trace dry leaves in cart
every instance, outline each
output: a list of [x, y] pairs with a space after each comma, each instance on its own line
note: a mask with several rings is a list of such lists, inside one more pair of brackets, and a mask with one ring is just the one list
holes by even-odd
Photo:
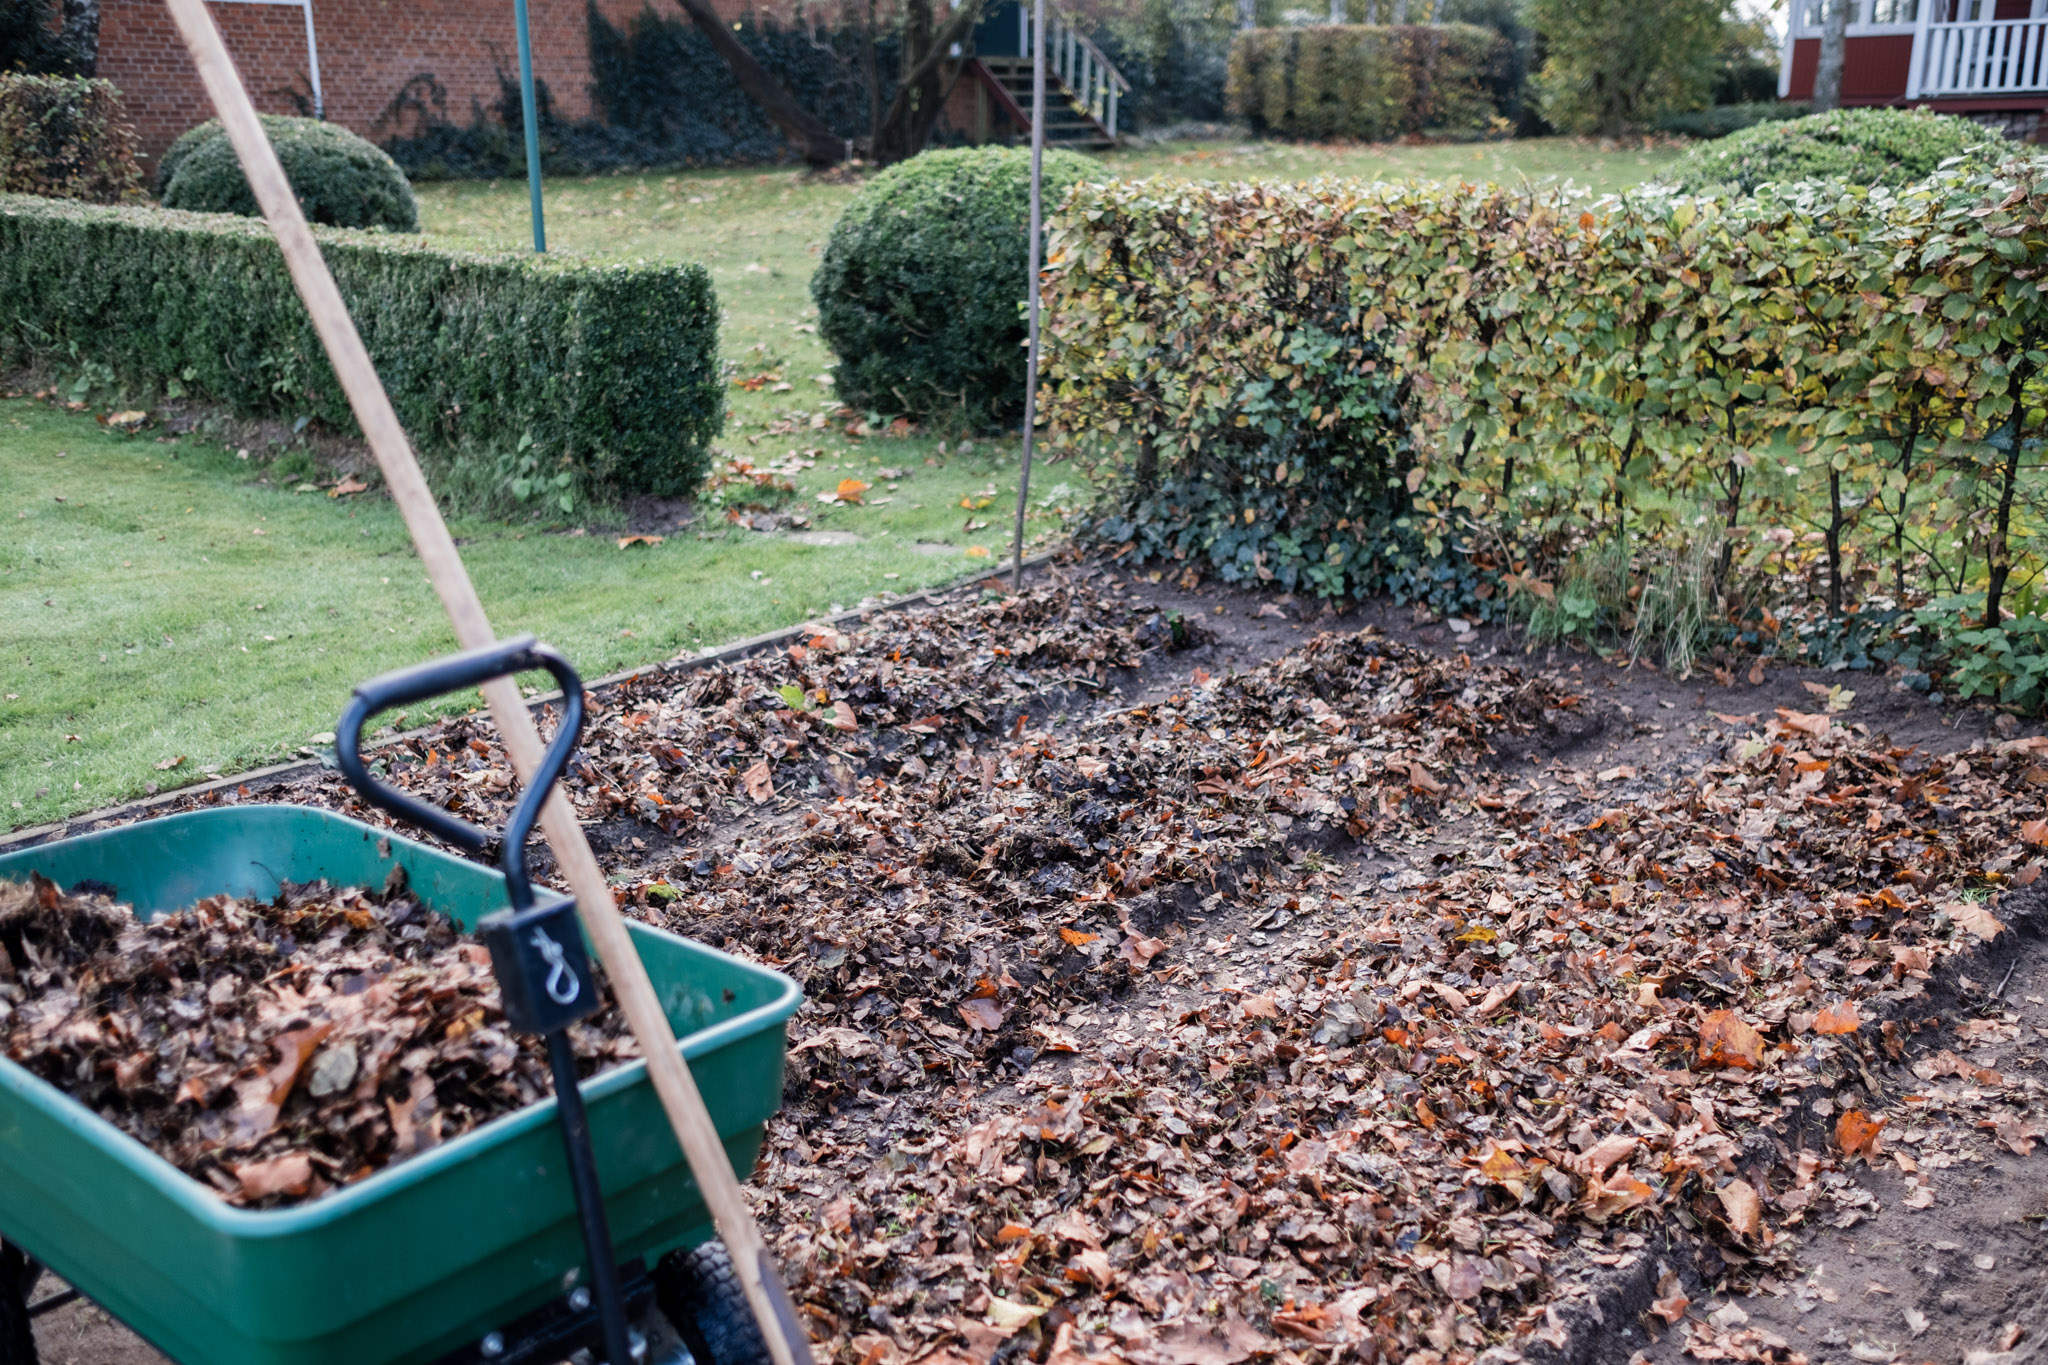
[[[418, 1153], [552, 1093], [539, 1040], [507, 1033], [486, 949], [414, 900], [399, 876], [382, 891], [289, 884], [269, 903], [218, 896], [146, 923], [98, 894], [67, 895], [46, 880], [0, 884], [0, 1040], [8, 1056], [236, 1203], [265, 1208], [314, 1196]], [[610, 1012], [571, 1032], [585, 1075], [638, 1053]]]

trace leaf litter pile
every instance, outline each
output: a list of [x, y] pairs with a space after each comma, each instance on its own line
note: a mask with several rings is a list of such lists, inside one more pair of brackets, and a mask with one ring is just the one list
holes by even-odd
[[[289, 1204], [373, 1173], [552, 1093], [541, 1041], [507, 1032], [487, 949], [411, 898], [400, 875], [384, 891], [288, 884], [270, 903], [214, 896], [147, 923], [100, 894], [65, 894], [47, 880], [0, 884], [0, 1038], [10, 1059], [66, 1092], [236, 1204], [262, 1208]], [[586, 1076], [638, 1053], [606, 1014], [571, 1033]]]
[[[815, 633], [786, 652], [674, 674], [651, 672], [594, 700], [589, 755], [564, 784], [586, 820], [604, 823], [638, 914], [786, 970], [804, 984], [785, 1098], [758, 1181], [761, 1209], [802, 1310], [847, 1365], [1003, 1360], [1458, 1362], [1565, 1348], [1598, 1276], [1650, 1265], [1660, 1277], [1652, 1322], [1684, 1333], [1698, 1359], [1803, 1361], [1784, 1340], [1703, 1320], [1681, 1284], [1784, 1289], [1800, 1224], [1852, 1225], [1875, 1200], [1850, 1174], [1857, 1161], [1963, 1163], [1993, 1142], [2020, 1153], [2048, 1134], [2040, 1082], [1996, 1069], [2018, 1019], [1958, 970], [2041, 895], [2048, 741], [1987, 742], [1945, 758], [1897, 748], [1842, 717], [1788, 711], [1736, 738], [1702, 732], [1707, 762], [1643, 796], [1601, 798], [1593, 773], [1514, 767], [1605, 722], [1566, 679], [1418, 652], [1371, 631], [1315, 636], [1276, 660], [1217, 677], [1170, 656], [1204, 631], [1117, 589], [1069, 582]], [[462, 719], [396, 751], [393, 780], [491, 820], [510, 798], [508, 768], [487, 726]], [[1884, 1108], [1869, 1068], [1909, 1057], [1920, 1088]], [[1957, 979], [1966, 1003], [1934, 1008]]]

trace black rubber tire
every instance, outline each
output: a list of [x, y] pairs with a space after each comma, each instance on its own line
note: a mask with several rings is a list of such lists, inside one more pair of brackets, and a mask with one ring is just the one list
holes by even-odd
[[28, 1298], [41, 1269], [15, 1247], [0, 1242], [0, 1365], [37, 1365], [38, 1355], [28, 1308]]
[[654, 1273], [657, 1304], [689, 1348], [698, 1365], [772, 1365], [772, 1359], [753, 1316], [726, 1247], [714, 1239], [688, 1251], [673, 1252], [661, 1259]]

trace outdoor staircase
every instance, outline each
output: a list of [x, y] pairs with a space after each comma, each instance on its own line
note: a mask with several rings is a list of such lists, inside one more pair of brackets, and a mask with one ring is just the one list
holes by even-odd
[[[1048, 14], [1046, 38], [1046, 145], [1097, 150], [1114, 146], [1118, 140], [1119, 98], [1130, 91], [1130, 84], [1092, 41], [1057, 15]], [[1033, 98], [1031, 10], [1017, 0], [994, 5], [976, 30], [969, 71], [1016, 128], [1029, 131]]]

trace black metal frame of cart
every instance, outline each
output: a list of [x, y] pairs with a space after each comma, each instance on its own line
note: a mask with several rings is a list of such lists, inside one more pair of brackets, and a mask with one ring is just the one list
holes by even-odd
[[509, 908], [480, 920], [477, 930], [490, 952], [507, 1020], [513, 1028], [545, 1038], [569, 1172], [590, 1262], [589, 1292], [570, 1296], [462, 1351], [443, 1362], [551, 1360], [588, 1339], [593, 1310], [606, 1365], [633, 1365], [636, 1358], [628, 1330], [628, 1313], [653, 1300], [653, 1282], [636, 1263], [628, 1294], [615, 1261], [568, 1028], [602, 1006], [572, 899], [553, 895], [537, 903], [526, 864], [525, 846], [545, 802], [577, 746], [584, 714], [582, 682], [572, 666], [557, 651], [526, 636], [379, 676], [358, 686], [337, 727], [336, 765], [364, 799], [473, 853], [487, 850], [494, 836], [444, 811], [376, 781], [363, 763], [360, 750], [362, 727], [375, 714], [524, 672], [544, 669], [556, 679], [563, 695], [559, 727], [498, 838]]

